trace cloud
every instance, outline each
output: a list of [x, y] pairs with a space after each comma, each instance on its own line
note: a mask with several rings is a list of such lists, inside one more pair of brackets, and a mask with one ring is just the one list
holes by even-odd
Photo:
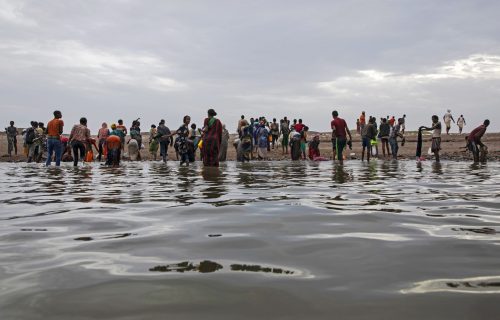
[[38, 25], [36, 21], [32, 19], [25, 16], [23, 12], [25, 5], [24, 3], [17, 1], [18, 2], [4, 0], [0, 0], [0, 20], [13, 24], [21, 26], [29, 27], [33, 27]]
[[369, 88], [393, 90], [396, 86], [397, 88], [408, 87], [413, 88], [420, 85], [431, 84], [440, 81], [451, 79], [466, 80], [470, 79], [475, 80], [496, 80], [500, 79], [500, 56], [492, 55], [475, 54], [466, 58], [449, 62], [427, 73], [419, 73], [401, 74], [376, 70], [359, 70], [355, 76], [343, 76], [331, 81], [317, 82], [317, 88], [322, 89], [335, 94], [352, 94], [354, 88], [361, 93], [365, 92], [361, 88], [371, 89]]
[[72, 40], [59, 41], [53, 40], [43, 41], [13, 41], [0, 43], [0, 53], [3, 58], [0, 62], [0, 70], [14, 68], [19, 71], [24, 70], [31, 73], [35, 70], [40, 70], [59, 85], [98, 90], [107, 85], [116, 85], [143, 88], [164, 92], [176, 91], [186, 89], [187, 85], [168, 76], [169, 68], [167, 64], [157, 56], [145, 53], [134, 53], [117, 50], [108, 50], [87, 46], [78, 41]]

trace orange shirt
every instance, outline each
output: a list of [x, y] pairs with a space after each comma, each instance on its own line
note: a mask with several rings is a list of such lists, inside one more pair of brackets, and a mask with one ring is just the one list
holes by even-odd
[[64, 124], [63, 120], [55, 118], [47, 123], [47, 134], [49, 138], [52, 137], [59, 138], [62, 132]]
[[113, 136], [110, 136], [106, 139], [107, 143], [107, 148], [110, 150], [114, 149], [118, 149], [121, 148], [121, 142], [120, 137], [112, 135]]

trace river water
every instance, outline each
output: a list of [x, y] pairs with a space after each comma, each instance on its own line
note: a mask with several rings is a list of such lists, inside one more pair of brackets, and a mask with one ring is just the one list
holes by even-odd
[[495, 162], [477, 166], [462, 162], [424, 163], [419, 165], [412, 161], [363, 163], [351, 160], [343, 168], [332, 163], [268, 162], [246, 164], [226, 163], [219, 169], [204, 169], [200, 164], [180, 169], [177, 163], [125, 163], [121, 168], [104, 168], [96, 164], [75, 169], [69, 166], [60, 169], [24, 164], [0, 163], [0, 319], [376, 319], [476, 319], [497, 318], [500, 310], [500, 164]]

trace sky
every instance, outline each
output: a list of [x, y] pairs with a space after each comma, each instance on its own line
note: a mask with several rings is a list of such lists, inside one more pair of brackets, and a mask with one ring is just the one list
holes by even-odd
[[128, 126], [135, 118], [141, 118], [142, 130], [147, 131], [151, 125], [164, 118], [170, 128], [178, 128], [184, 115], [189, 115], [200, 126], [209, 108], [214, 108], [230, 131], [234, 131], [240, 115], [255, 116], [301, 118], [314, 131], [330, 131], [331, 112], [336, 109], [352, 128], [361, 111], [377, 117], [407, 114], [407, 127], [411, 129], [430, 124], [433, 113], [441, 116], [450, 108], [456, 119], [462, 113], [467, 121], [466, 131], [470, 131], [488, 117], [491, 121], [490, 131], [500, 131], [500, 32], [500, 1], [429, 1], [425, 0], [373, 1], [218, 0], [140, 1], [125, 0], [45, 1], [0, 0], [0, 119], [6, 126], [13, 119], [18, 127], [26, 127], [31, 120], [47, 122], [56, 108], [62, 111], [67, 131], [84, 115], [94, 134], [104, 120], [109, 124], [121, 118]]

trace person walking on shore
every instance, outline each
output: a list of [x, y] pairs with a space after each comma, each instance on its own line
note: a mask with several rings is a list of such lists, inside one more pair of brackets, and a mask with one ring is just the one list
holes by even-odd
[[159, 124], [159, 125], [157, 129], [157, 137], [159, 141], [160, 145], [160, 156], [161, 156], [164, 163], [166, 163], [168, 156], [168, 149], [169, 143], [171, 147], [173, 144], [172, 134], [169, 128], [165, 126], [165, 121], [166, 120], [162, 119]]
[[10, 121], [10, 126], [6, 128], [5, 129], [7, 138], [8, 146], [8, 152], [9, 158], [12, 158], [12, 151], [14, 151], [14, 153], [17, 157], [18, 148], [17, 150], [17, 137], [18, 133], [17, 129], [14, 125], [14, 121]]
[[432, 152], [434, 153], [436, 162], [440, 162], [440, 156], [439, 152], [441, 149], [441, 143], [442, 125], [437, 115], [433, 115], [432, 118], [432, 126], [430, 127], [426, 127], [423, 129], [428, 131], [433, 130], [432, 134], [432, 138], [431, 151]]
[[204, 166], [210, 166], [219, 167], [219, 154], [222, 136], [222, 125], [219, 119], [215, 118], [217, 114], [214, 109], [209, 109], [207, 112], [208, 117], [204, 119], [203, 134], [203, 146], [202, 150]]
[[459, 134], [462, 134], [463, 128], [466, 124], [466, 122], [463, 115], [459, 115], [461, 116], [457, 119], [456, 123], [459, 128]]
[[48, 122], [47, 127], [47, 146], [48, 152], [47, 156], [46, 165], [47, 166], [51, 165], [52, 157], [52, 153], [55, 153], [55, 158], [56, 166], [60, 166], [62, 155], [62, 149], [61, 136], [63, 131], [64, 123], [62, 119], [62, 113], [57, 110], [53, 112], [54, 118]]
[[98, 159], [99, 163], [102, 159], [103, 154], [106, 158], [107, 153], [106, 144], [106, 140], [110, 133], [108, 126], [106, 122], [102, 123], [102, 127], [99, 129], [97, 139], [98, 137]]
[[399, 148], [398, 141], [398, 137], [402, 138], [403, 140], [404, 136], [401, 134], [400, 129], [402, 118], [398, 119], [398, 123], [392, 127], [391, 132], [389, 138], [389, 143], [391, 147], [392, 151], [392, 156], [394, 160], [397, 160], [398, 152]]
[[[337, 158], [341, 165], [343, 164], [343, 151], [348, 143], [352, 141], [352, 137], [347, 125], [346, 121], [344, 119], [340, 118], [338, 113], [335, 109], [332, 113], [333, 120], [331, 121], [332, 137], [332, 141], [333, 147], [336, 152]], [[349, 140], [347, 140], [347, 136], [349, 136]], [[335, 154], [334, 157], [335, 160]]]
[[[487, 147], [482, 143], [481, 139], [486, 132], [487, 128], [491, 122], [488, 119], [483, 122], [484, 123], [471, 131], [467, 138], [467, 146], [468, 150], [472, 152], [474, 161], [474, 163], [478, 163], [481, 160], [480, 157], [481, 150], [487, 150]], [[484, 161], [487, 159], [483, 159]]]
[[446, 126], [446, 132], [448, 136], [451, 126], [451, 122], [455, 123], [455, 120], [454, 120], [450, 110], [449, 108], [443, 117], [444, 122]]
[[[86, 153], [86, 146], [90, 140], [90, 131], [87, 127], [87, 119], [84, 117], [82, 117], [79, 122], [79, 124], [75, 124], [72, 129], [69, 138], [69, 143], [71, 144], [73, 151], [73, 155], [74, 159], [73, 166], [77, 166], [79, 158], [84, 161]], [[80, 157], [79, 156], [78, 152], [80, 153]]]

